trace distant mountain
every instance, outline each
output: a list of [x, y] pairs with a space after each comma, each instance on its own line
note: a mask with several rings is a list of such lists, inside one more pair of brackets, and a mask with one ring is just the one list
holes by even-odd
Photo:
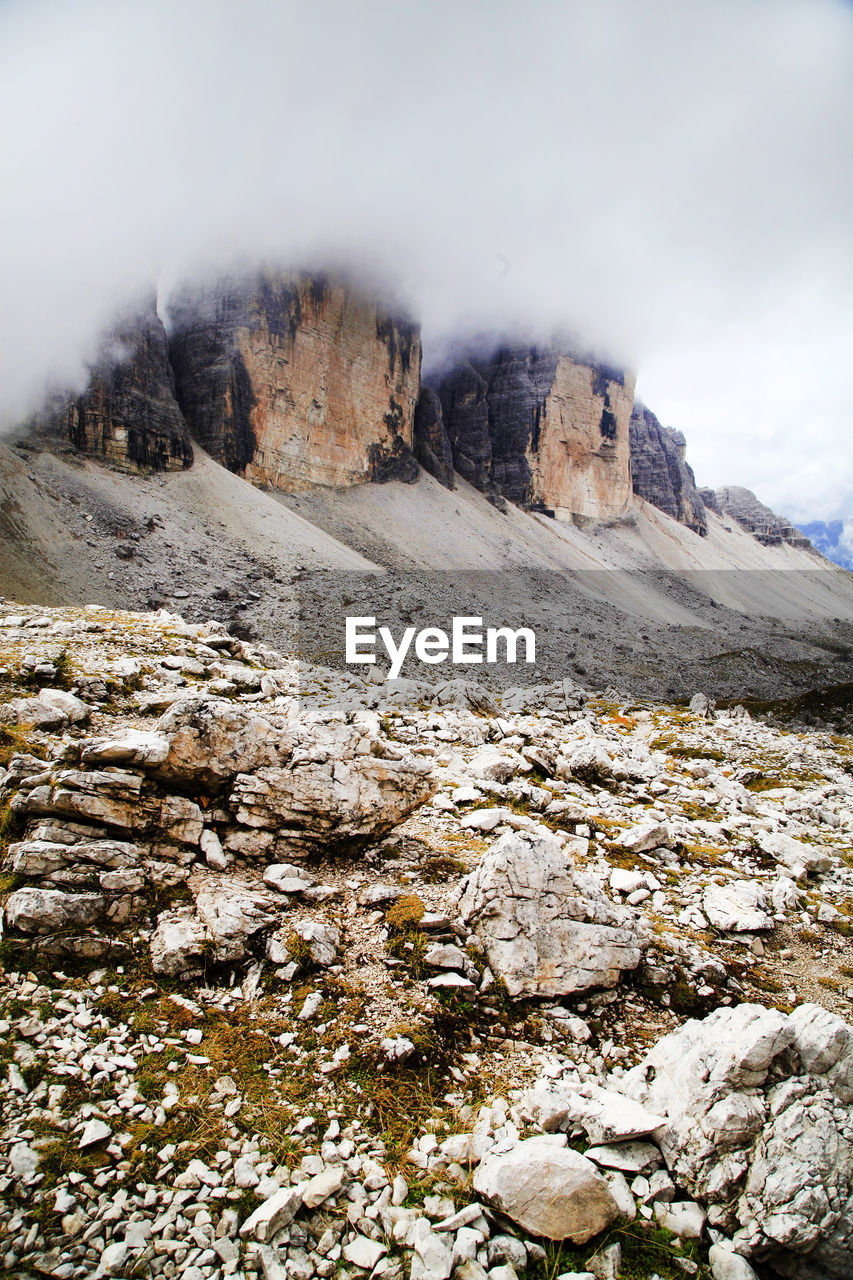
[[801, 530], [827, 559], [848, 570], [853, 570], [853, 519], [837, 520], [828, 522], [816, 521], [800, 525]]

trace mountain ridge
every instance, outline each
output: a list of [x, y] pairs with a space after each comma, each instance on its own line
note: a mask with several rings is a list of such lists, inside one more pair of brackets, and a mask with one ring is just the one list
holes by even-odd
[[702, 535], [705, 505], [741, 521], [759, 539], [802, 536], [743, 489], [699, 490], [686, 459], [684, 435], [661, 425], [652, 412], [633, 398], [633, 376], [561, 339], [542, 346], [481, 339], [475, 348], [462, 347], [438, 375], [422, 381], [419, 326], [368, 290], [317, 274], [261, 270], [175, 291], [167, 305], [168, 337], [152, 300], [124, 313], [105, 337], [85, 392], [53, 395], [43, 411], [24, 423], [17, 436], [48, 441], [133, 471], [159, 471], [192, 466], [192, 438], [228, 469], [258, 485], [290, 492], [315, 486], [338, 487], [388, 479], [418, 480], [418, 463], [450, 488], [460, 474], [500, 507], [507, 501], [566, 520], [601, 520], [630, 514], [635, 493]]

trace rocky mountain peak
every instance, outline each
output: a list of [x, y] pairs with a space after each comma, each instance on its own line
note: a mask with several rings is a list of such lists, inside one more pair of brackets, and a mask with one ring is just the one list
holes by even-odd
[[628, 423], [632, 406], [633, 380], [621, 371], [574, 352], [566, 343], [543, 347], [514, 343], [465, 353], [437, 379], [444, 425], [457, 471], [498, 504], [505, 499], [529, 508], [569, 517], [604, 519], [624, 514], [630, 503], [630, 481]]
[[136, 308], [130, 308], [118, 318], [102, 342], [97, 357], [90, 368], [88, 385], [83, 392], [55, 392], [43, 410], [25, 424], [25, 435], [107, 461], [123, 469], [138, 471], [183, 469], [192, 465], [193, 453], [187, 426], [175, 397], [175, 383], [168, 357], [166, 334], [153, 297]]
[[346, 284], [320, 275], [263, 271], [250, 276], [184, 289], [170, 302], [170, 356], [175, 372], [178, 398], [195, 437], [217, 461], [254, 483], [291, 492], [312, 485], [346, 486], [368, 480], [417, 479], [417, 467], [411, 451], [414, 411], [420, 387], [420, 342], [418, 326], [387, 311], [377, 299]]
[[809, 539], [784, 518], [777, 515], [759, 500], [751, 490], [740, 486], [725, 486], [715, 491], [716, 509], [736, 520], [764, 545], [771, 546], [785, 543], [806, 549], [811, 547]]
[[686, 461], [686, 441], [682, 432], [662, 426], [655, 414], [639, 401], [634, 406], [630, 423], [630, 439], [633, 492], [703, 536], [708, 532], [704, 504], [697, 488], [693, 471]]

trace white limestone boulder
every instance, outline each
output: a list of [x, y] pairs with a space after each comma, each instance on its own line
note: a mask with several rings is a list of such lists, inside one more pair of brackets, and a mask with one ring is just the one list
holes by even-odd
[[815, 1005], [801, 1005], [790, 1016], [756, 1004], [718, 1009], [701, 1022], [693, 1020], [663, 1038], [620, 1083], [627, 1093], [665, 1116], [667, 1124], [658, 1139], [666, 1163], [678, 1185], [707, 1208], [709, 1224], [730, 1236], [735, 1252], [769, 1265], [798, 1280], [842, 1280], [849, 1275], [849, 1260], [853, 1251], [853, 1029], [837, 1016]]
[[458, 912], [484, 945], [492, 972], [503, 980], [511, 996], [557, 996], [594, 987], [613, 987], [621, 972], [637, 967], [641, 953], [631, 914], [611, 901], [595, 876], [573, 870], [567, 849], [554, 836], [532, 832], [510, 832], [499, 839], [484, 856], [475, 871], [464, 880]]
[[530, 1234], [554, 1240], [568, 1240], [581, 1245], [606, 1228], [617, 1218], [619, 1210], [607, 1183], [590, 1160], [567, 1146], [563, 1135], [544, 1135], [519, 1142], [507, 1150], [496, 1150], [488, 1154], [477, 1168], [473, 1181], [474, 1191]]
[[769, 930], [774, 927], [774, 921], [768, 910], [767, 896], [759, 883], [748, 880], [733, 880], [720, 884], [711, 883], [703, 894], [703, 910], [711, 924], [724, 931], [741, 932], [751, 932]]

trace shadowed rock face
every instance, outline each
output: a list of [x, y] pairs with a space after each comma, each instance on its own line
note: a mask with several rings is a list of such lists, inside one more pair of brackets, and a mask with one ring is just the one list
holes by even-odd
[[630, 424], [630, 444], [633, 492], [702, 536], [708, 532], [704, 505], [696, 486], [693, 470], [685, 460], [686, 441], [682, 433], [662, 426], [656, 416], [639, 402], [634, 408]]
[[419, 463], [446, 487], [452, 490], [455, 486], [453, 452], [443, 421], [441, 402], [436, 392], [423, 386], [416, 407], [414, 421], [414, 452]]
[[260, 273], [248, 279], [221, 281], [209, 289], [185, 290], [170, 306], [172, 333], [170, 348], [179, 401], [194, 435], [217, 460], [254, 483], [293, 492], [311, 485], [346, 486], [370, 480], [417, 480], [417, 467], [411, 451], [414, 413], [420, 382], [420, 341], [417, 326], [386, 313], [375, 300], [319, 276]]
[[620, 372], [555, 347], [506, 346], [487, 357], [471, 356], [443, 376], [439, 389], [445, 425], [457, 471], [493, 499], [502, 497], [535, 509], [549, 509], [559, 515], [602, 519], [625, 514], [631, 499], [628, 426], [633, 400], [633, 381]]
[[120, 468], [135, 471], [176, 470], [191, 466], [193, 455], [187, 427], [175, 397], [175, 385], [168, 357], [166, 335], [152, 300], [140, 310], [125, 312], [104, 342], [85, 391], [78, 395], [63, 393], [53, 396], [42, 413], [26, 424], [32, 435], [51, 441], [66, 442], [80, 452], [111, 462]]

